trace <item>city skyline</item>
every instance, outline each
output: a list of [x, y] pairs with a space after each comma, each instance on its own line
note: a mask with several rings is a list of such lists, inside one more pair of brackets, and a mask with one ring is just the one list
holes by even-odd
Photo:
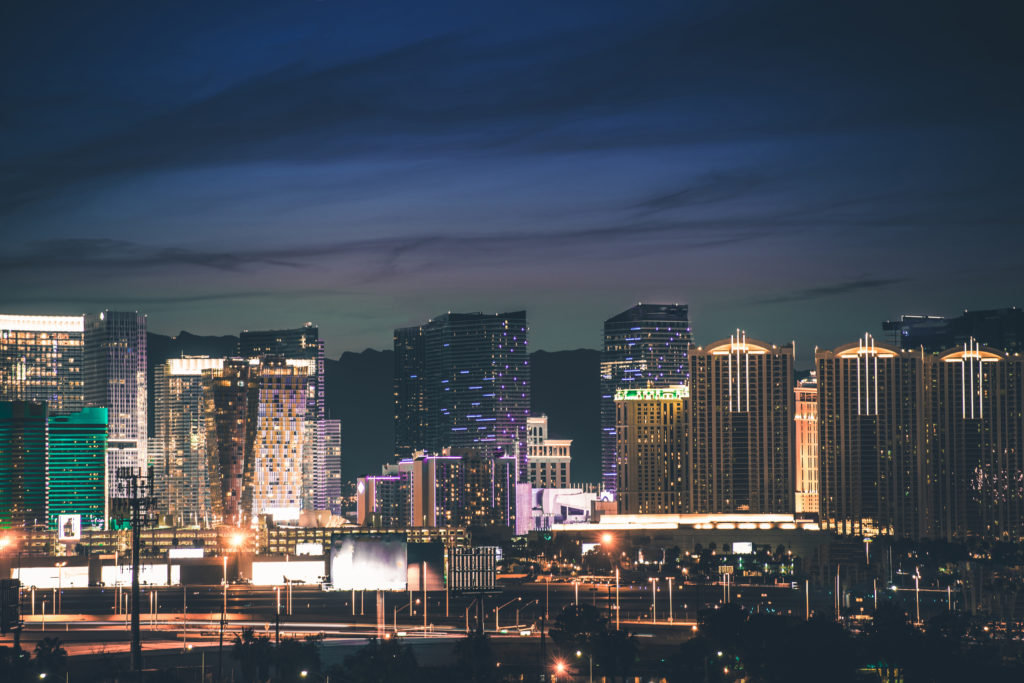
[[1024, 59], [1013, 33], [1017, 9], [999, 4], [969, 15], [950, 6], [846, 7], [790, 0], [759, 8], [721, 3], [651, 4], [642, 13], [613, 4], [535, 3], [516, 8], [358, 3], [253, 4], [244, 16], [231, 10], [182, 5], [173, 9], [76, 7], [56, 15], [24, 3], [13, 10], [2, 49], [10, 70], [0, 185], [0, 270], [9, 275], [0, 308], [59, 315], [103, 308], [147, 311], [155, 332], [212, 334], [319, 322], [329, 355], [387, 346], [393, 329], [419, 323], [423, 310], [530, 310], [535, 349], [598, 348], [601, 319], [638, 301], [687, 302], [698, 338], [717, 340], [742, 325], [775, 342], [830, 348], [902, 312], [949, 315], [964, 309], [1004, 307], [1023, 281], [1015, 250], [1022, 200], [1016, 192], [1024, 99], [1014, 84]]

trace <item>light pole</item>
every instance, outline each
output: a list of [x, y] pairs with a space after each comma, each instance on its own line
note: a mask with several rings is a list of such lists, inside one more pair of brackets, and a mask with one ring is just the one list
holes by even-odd
[[55, 604], [56, 608], [56, 613], [62, 614], [62, 568], [67, 565], [66, 561], [62, 562], [59, 562], [55, 565], [58, 570], [58, 588], [57, 599]]
[[520, 610], [524, 609], [535, 603], [539, 602], [539, 599], [535, 599], [530, 602], [520, 606], [516, 608], [516, 625], [517, 629], [521, 624], [520, 617]]
[[616, 583], [616, 604], [615, 609], [616, 615], [616, 629], [619, 630], [620, 622], [620, 577], [619, 568], [616, 567], [615, 575]]
[[514, 602], [521, 601], [521, 598], [517, 597], [495, 608], [495, 631], [497, 632], [499, 629], [499, 617], [500, 609], [513, 603]]
[[[396, 606], [394, 609], [393, 618], [393, 624], [394, 630], [397, 634], [397, 614], [402, 611], [411, 608], [411, 603], [401, 607]], [[411, 609], [410, 612], [411, 615]]]
[[549, 574], [546, 578], [545, 605], [545, 620], [549, 620], [549, 599], [550, 583], [551, 577]]
[[[593, 683], [593, 658], [592, 653], [588, 653], [589, 667], [589, 682]], [[576, 650], [576, 658], [581, 658], [583, 654], [581, 650]]]
[[652, 585], [652, 623], [656, 623], [656, 598], [658, 577], [653, 577], [649, 579]]
[[672, 582], [674, 577], [669, 576], [671, 577], [667, 577], [669, 596], [669, 622], [672, 623], [674, 619], [673, 607], [672, 600]]
[[864, 537], [865, 554], [866, 566], [870, 566], [870, 561], [869, 546], [873, 539], [869, 537]]
[[578, 606], [579, 602], [578, 597], [579, 593], [578, 589], [579, 587], [579, 583], [578, 578], [574, 580], [574, 587], [575, 593], [574, 604]]
[[914, 576], [915, 584], [915, 598], [916, 618], [915, 625], [919, 626], [921, 622], [920, 613], [920, 607], [919, 596], [920, 592], [919, 583], [920, 576], [919, 567]]

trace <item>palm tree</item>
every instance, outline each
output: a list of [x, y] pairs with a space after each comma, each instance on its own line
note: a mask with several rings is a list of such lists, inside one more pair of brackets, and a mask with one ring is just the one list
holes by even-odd
[[62, 646], [62, 641], [58, 638], [46, 637], [37, 642], [34, 652], [36, 667], [40, 673], [51, 675], [57, 674], [65, 671], [67, 663], [67, 652]]

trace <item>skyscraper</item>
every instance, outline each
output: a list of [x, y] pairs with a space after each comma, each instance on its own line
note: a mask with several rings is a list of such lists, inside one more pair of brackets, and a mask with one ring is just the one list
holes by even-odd
[[415, 348], [420, 343], [410, 327], [395, 332], [396, 356], [396, 452], [425, 450], [438, 455], [446, 447], [459, 449], [472, 448], [485, 457], [515, 457], [520, 480], [526, 479], [526, 424], [530, 403], [530, 374], [527, 345], [528, 329], [525, 311], [492, 315], [479, 313], [441, 315], [422, 327], [422, 354]]
[[328, 508], [330, 481], [336, 476], [329, 468], [326, 453], [325, 416], [324, 343], [318, 334], [318, 328], [311, 323], [306, 323], [303, 327], [279, 330], [257, 331], [244, 330], [239, 336], [239, 356], [246, 358], [273, 356], [296, 360], [305, 360], [310, 362], [307, 380], [309, 386], [304, 417], [307, 432], [304, 436], [303, 471], [304, 478], [302, 508], [323, 510]]
[[212, 513], [210, 506], [203, 397], [204, 373], [221, 372], [225, 359], [202, 357], [172, 358], [156, 368], [154, 375], [154, 452], [153, 464], [156, 490], [161, 512], [170, 516], [176, 525], [200, 524]]
[[48, 316], [0, 315], [0, 401], [26, 401], [38, 403], [46, 402], [50, 414], [67, 414], [80, 410], [84, 404], [83, 372], [83, 316]]
[[738, 330], [734, 336], [690, 351], [691, 452], [693, 477], [691, 487], [694, 512], [707, 513], [747, 512], [756, 513], [792, 513], [794, 508], [793, 425], [794, 406], [793, 345], [779, 347], [749, 338]]
[[795, 513], [818, 513], [818, 402], [816, 373], [812, 372], [811, 377], [800, 381], [795, 388], [795, 411], [794, 415], [795, 425], [795, 478], [796, 488]]
[[926, 359], [928, 408], [926, 418], [930, 428], [924, 431], [927, 439], [926, 492], [923, 502], [928, 520], [926, 535], [949, 541], [960, 540], [973, 536], [997, 539], [1016, 540], [1024, 536], [1024, 377], [1024, 359], [979, 344], [971, 338], [965, 344]]
[[253, 515], [270, 514], [277, 520], [298, 521], [302, 510], [310, 508], [302, 503], [307, 490], [303, 484], [309, 481], [304, 455], [309, 453], [304, 442], [310, 433], [306, 421], [308, 379], [310, 374], [307, 368], [294, 365], [291, 360], [263, 357], [258, 367], [259, 388], [258, 393], [259, 408], [254, 449], [253, 476]]
[[972, 340], [994, 349], [1011, 353], [1024, 352], [1024, 310], [1012, 308], [966, 311], [956, 317], [950, 318], [938, 316], [904, 315], [897, 320], [882, 322], [883, 329], [892, 334], [892, 343], [903, 350], [918, 350], [922, 348], [928, 353], [937, 353], [962, 346]]
[[327, 502], [328, 508], [334, 515], [340, 515], [342, 510], [342, 482], [341, 478], [342, 462], [341, 421], [337, 419], [326, 419], [324, 423], [326, 469], [329, 477], [327, 484]]
[[205, 441], [211, 513], [217, 521], [238, 526], [248, 526], [252, 521], [252, 478], [259, 403], [259, 380], [257, 371], [245, 359], [227, 359], [220, 370], [204, 370], [203, 409], [206, 433]]
[[424, 331], [422, 326], [395, 329], [394, 334], [394, 453], [397, 458], [410, 458], [415, 451], [428, 449], [428, 426], [430, 422], [426, 404], [426, 352]]
[[115, 312], [110, 310], [85, 316], [83, 369], [86, 406], [108, 408], [108, 481], [111, 497], [125, 497], [128, 493], [120, 488], [117, 476], [120, 468], [129, 468], [142, 475], [146, 470], [148, 453], [147, 438], [147, 358], [146, 317], [136, 312]]
[[687, 384], [673, 387], [618, 389], [615, 394], [618, 471], [617, 492], [618, 511], [623, 514], [661, 514], [693, 512], [691, 484], [690, 433], [690, 394]]
[[0, 401], [0, 528], [7, 528], [47, 524], [46, 464], [48, 411], [46, 404], [21, 401]]
[[82, 527], [104, 528], [108, 514], [107, 434], [108, 412], [106, 408], [86, 408], [70, 415], [49, 415], [48, 424], [47, 483], [48, 516], [50, 528], [55, 530], [60, 514], [80, 514]]
[[926, 515], [926, 496], [922, 495], [925, 456], [923, 435], [925, 403], [923, 354], [900, 350], [892, 346], [877, 343], [870, 335], [866, 335], [855, 343], [816, 352], [818, 387], [819, 451], [819, 513], [822, 526], [840, 533], [860, 536], [880, 534], [917, 539], [921, 537]]
[[616, 411], [614, 398], [616, 390], [643, 387], [664, 387], [683, 384], [688, 381], [688, 352], [692, 342], [692, 333], [689, 323], [687, 305], [645, 304], [641, 303], [605, 321], [604, 326], [604, 343], [601, 361], [601, 459], [602, 483], [605, 490], [614, 496], [618, 474], [616, 460]]

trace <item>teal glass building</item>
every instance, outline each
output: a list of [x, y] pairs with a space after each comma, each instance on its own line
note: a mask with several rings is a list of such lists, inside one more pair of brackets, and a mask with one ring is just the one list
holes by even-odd
[[108, 414], [107, 408], [92, 407], [67, 415], [49, 417], [48, 472], [48, 522], [51, 529], [56, 529], [59, 514], [81, 514], [82, 528], [102, 528], [106, 517]]

